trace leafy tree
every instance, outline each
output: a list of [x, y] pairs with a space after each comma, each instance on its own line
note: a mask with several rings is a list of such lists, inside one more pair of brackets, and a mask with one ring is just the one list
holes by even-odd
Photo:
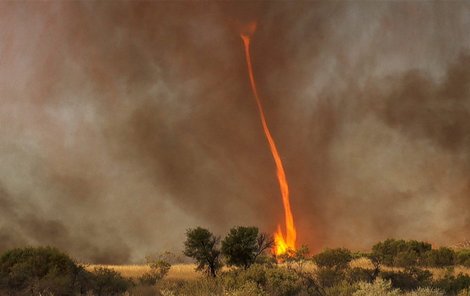
[[221, 253], [219, 247], [220, 238], [211, 233], [209, 230], [199, 227], [192, 229], [188, 229], [186, 233], [186, 240], [184, 244], [185, 248], [183, 253], [187, 256], [195, 259], [198, 265], [196, 270], [205, 272], [215, 278], [217, 273], [222, 266], [220, 258]]
[[272, 247], [274, 243], [274, 240], [266, 234], [260, 233], [257, 227], [246, 227], [241, 226], [232, 228], [227, 236], [222, 242], [222, 253], [227, 259], [228, 265], [242, 267], [245, 269], [249, 268], [264, 251]]

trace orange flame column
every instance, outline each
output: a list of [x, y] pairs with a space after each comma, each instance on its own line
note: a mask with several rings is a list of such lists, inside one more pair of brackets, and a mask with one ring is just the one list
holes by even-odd
[[275, 143], [268, 126], [256, 85], [253, 73], [250, 52], [250, 35], [241, 33], [241, 37], [244, 44], [245, 54], [249, 77], [251, 86], [257, 105], [263, 129], [267, 140], [276, 166], [277, 176], [280, 188], [284, 210], [286, 233], [285, 237], [279, 224], [277, 231], [274, 235], [275, 243], [275, 254], [280, 255], [285, 253], [289, 250], [295, 250], [296, 240], [296, 231], [293, 216], [291, 210], [289, 195], [289, 189], [283, 165]]

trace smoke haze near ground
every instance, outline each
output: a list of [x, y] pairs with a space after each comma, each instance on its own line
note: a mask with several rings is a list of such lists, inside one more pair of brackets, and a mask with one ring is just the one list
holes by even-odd
[[258, 24], [251, 45], [254, 73], [269, 123], [285, 166], [300, 243], [308, 244], [314, 250], [329, 247], [367, 248], [372, 243], [388, 237], [413, 238], [444, 245], [467, 238], [470, 221], [470, 81], [470, 3], [460, 2], [270, 2], [58, 2], [0, 2], [0, 250], [23, 245], [49, 244], [62, 248], [81, 260], [102, 263], [136, 262], [152, 251], [181, 249], [186, 228], [202, 225], [222, 235], [233, 225], [254, 225], [273, 233], [284, 215], [273, 162], [263, 134], [250, 88], [237, 24], [255, 20]]

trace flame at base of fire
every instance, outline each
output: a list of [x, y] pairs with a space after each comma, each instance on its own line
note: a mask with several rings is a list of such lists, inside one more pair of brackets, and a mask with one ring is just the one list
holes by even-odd
[[292, 251], [295, 251], [295, 242], [290, 241], [285, 238], [282, 232], [281, 227], [279, 224], [277, 230], [274, 234], [274, 244], [275, 242], [274, 250], [274, 254], [277, 256], [287, 254]]

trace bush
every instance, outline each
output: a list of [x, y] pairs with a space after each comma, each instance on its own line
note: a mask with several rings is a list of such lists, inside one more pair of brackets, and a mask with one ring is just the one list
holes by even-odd
[[399, 296], [401, 292], [397, 289], [393, 289], [390, 281], [385, 280], [378, 278], [372, 283], [367, 283], [363, 282], [359, 284], [357, 291], [352, 294], [354, 296]]
[[150, 256], [146, 257], [147, 264], [150, 268], [150, 272], [147, 272], [138, 278], [139, 282], [143, 285], [154, 285], [160, 280], [164, 278], [168, 273], [172, 265], [165, 260], [164, 261], [165, 256], [168, 252], [163, 254], [156, 257], [152, 257]]
[[90, 274], [81, 267], [76, 265], [70, 257], [54, 248], [48, 247], [41, 247], [35, 248], [29, 247], [15, 249], [5, 252], [0, 258], [0, 278], [2, 279], [0, 289], [14, 295], [26, 291], [31, 295], [36, 295], [48, 293], [55, 295], [72, 295], [78, 293], [83, 293], [90, 288]]
[[456, 263], [468, 267], [470, 267], [470, 249], [463, 249], [456, 252]]
[[193, 296], [224, 295], [224, 288], [220, 279], [219, 278], [205, 277], [201, 277], [194, 280], [166, 280], [156, 284], [159, 290], [161, 295], [166, 296], [170, 296], [189, 295]]
[[470, 276], [461, 273], [456, 276], [448, 274], [446, 274], [443, 278], [436, 280], [433, 284], [433, 286], [437, 288], [446, 292], [446, 295], [455, 295], [459, 292], [466, 289], [470, 288]]
[[318, 268], [315, 272], [315, 276], [319, 285], [324, 288], [332, 287], [332, 286], [336, 285], [344, 280], [345, 274], [342, 270], [335, 269], [333, 268], [324, 267], [322, 268]]
[[261, 254], [263, 255], [258, 256], [255, 261], [255, 264], [264, 265], [270, 266], [271, 267], [277, 263], [276, 258], [272, 255], [265, 255]]
[[95, 295], [97, 296], [119, 295], [126, 291], [130, 286], [130, 282], [122, 277], [119, 273], [113, 270], [107, 268], [99, 267], [94, 269], [93, 276], [93, 283]]
[[348, 282], [352, 283], [363, 282], [373, 282], [373, 280], [375, 280], [374, 274], [374, 270], [359, 267], [355, 267], [350, 269], [349, 269], [346, 274], [346, 275]]
[[275, 267], [269, 267], [262, 265], [258, 264], [254, 264], [245, 270], [232, 270], [224, 273], [222, 278], [224, 285], [230, 289], [235, 290], [239, 284], [239, 283], [244, 282], [253, 282], [259, 286], [266, 287], [268, 280], [267, 269], [272, 268], [277, 268]]
[[267, 271], [267, 282], [265, 290], [269, 295], [278, 296], [284, 296], [297, 295], [302, 289], [302, 285], [299, 284], [300, 279], [297, 274], [284, 268], [268, 268]]
[[382, 264], [390, 266], [407, 267], [418, 265], [421, 265], [426, 253], [432, 249], [431, 244], [414, 240], [406, 241], [402, 240], [388, 239], [386, 241], [380, 242], [373, 246], [372, 251], [372, 255], [379, 260]]
[[245, 282], [243, 282], [233, 290], [229, 290], [223, 295], [230, 296], [268, 296], [268, 294], [259, 286], [256, 283], [249, 281]]
[[442, 248], [430, 250], [426, 254], [426, 258], [425, 262], [427, 266], [437, 267], [442, 268], [440, 267], [453, 266], [455, 263], [456, 259], [456, 255], [454, 251], [452, 249], [444, 247], [440, 247]]
[[268, 295], [277, 296], [282, 296], [297, 295], [303, 287], [301, 283], [301, 280], [296, 273], [288, 269], [280, 267], [271, 267], [255, 264], [245, 270], [234, 270], [223, 273], [221, 277], [224, 285], [228, 291], [240, 291], [244, 283], [252, 283]]
[[337, 270], [342, 270], [348, 267], [351, 260], [352, 260], [352, 256], [350, 251], [346, 249], [342, 248], [336, 249], [327, 249], [313, 257], [313, 260], [318, 267], [323, 268], [333, 268]]
[[465, 290], [461, 290], [458, 294], [458, 296], [470, 296], [470, 289], [463, 289]]
[[437, 289], [426, 287], [424, 288], [418, 288], [417, 290], [410, 292], [404, 294], [404, 296], [444, 296], [444, 293], [441, 291]]
[[398, 252], [394, 258], [393, 265], [399, 267], [403, 267], [407, 268], [408, 267], [416, 266], [420, 260], [421, 259], [416, 251], [412, 250], [404, 250], [399, 252]]
[[309, 295], [315, 295], [336, 296], [351, 296], [358, 288], [358, 284], [351, 284], [345, 281], [343, 281], [339, 283], [338, 284], [328, 288], [323, 289], [323, 293], [321, 295], [320, 293], [314, 294], [306, 294]]
[[412, 290], [421, 287], [427, 286], [431, 284], [432, 277], [432, 273], [426, 270], [422, 270], [417, 268], [410, 268], [403, 271], [387, 271], [381, 272], [380, 277], [386, 280], [389, 280], [394, 288], [398, 288], [404, 290]]

